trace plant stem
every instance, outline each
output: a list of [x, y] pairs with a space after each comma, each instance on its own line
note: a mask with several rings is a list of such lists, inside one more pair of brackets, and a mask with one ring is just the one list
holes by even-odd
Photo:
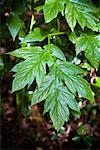
[[57, 27], [58, 25], [57, 29], [59, 33], [60, 30], [60, 22], [58, 17], [57, 19]]
[[19, 123], [20, 125], [21, 123], [22, 117], [20, 107], [20, 102], [19, 93], [16, 93], [16, 100], [17, 112], [17, 119]]
[[32, 31], [32, 30], [34, 23], [34, 15], [32, 14], [30, 26], [30, 30], [29, 33], [33, 32]]

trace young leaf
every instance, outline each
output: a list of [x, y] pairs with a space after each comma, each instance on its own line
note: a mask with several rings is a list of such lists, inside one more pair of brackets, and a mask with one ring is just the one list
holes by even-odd
[[44, 12], [44, 16], [46, 23], [48, 23], [53, 20], [53, 19], [57, 17], [58, 13], [61, 12], [63, 16], [64, 6], [64, 2], [61, 0], [46, 0], [45, 3], [43, 10]]
[[49, 48], [48, 45], [44, 46], [44, 49], [47, 50], [50, 48], [50, 50], [52, 54], [51, 55], [61, 60], [66, 61], [66, 59], [63, 53], [59, 47], [55, 45], [51, 44], [50, 44]]
[[38, 12], [42, 10], [44, 6], [45, 5], [41, 5], [34, 8], [37, 12]]
[[33, 42], [40, 41], [40, 42], [44, 40], [45, 39], [47, 35], [42, 35], [41, 32], [40, 28], [35, 28], [32, 32], [25, 36], [25, 37], [22, 42], [22, 43]]
[[76, 24], [77, 20], [82, 29], [84, 29], [85, 26], [93, 30], [95, 30], [96, 24], [98, 21], [99, 20], [95, 17], [94, 12], [97, 11], [96, 7], [90, 3], [87, 3], [86, 1], [86, 3], [78, 1], [70, 0], [72, 1], [66, 1], [66, 5], [65, 14], [66, 19], [72, 31], [74, 31], [75, 25], [76, 27]]
[[7, 26], [10, 32], [13, 39], [13, 41], [14, 41], [18, 33], [23, 26], [24, 23], [23, 22], [18, 16], [14, 15], [12, 15], [8, 23], [7, 22]]

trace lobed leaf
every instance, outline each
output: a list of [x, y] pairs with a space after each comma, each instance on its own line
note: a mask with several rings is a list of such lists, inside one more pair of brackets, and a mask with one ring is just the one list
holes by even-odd
[[95, 6], [90, 3], [86, 3], [78, 1], [73, 0], [69, 1], [66, 1], [65, 16], [68, 23], [72, 31], [74, 31], [74, 29], [76, 25], [77, 21], [83, 30], [85, 26], [93, 30], [93, 31], [97, 30], [96, 27], [97, 22], [99, 22], [98, 18], [94, 15], [94, 12], [98, 11], [97, 10]]
[[[69, 118], [69, 108], [77, 112], [77, 113], [81, 113], [80, 112], [79, 106], [75, 99], [75, 96], [65, 87], [56, 79], [54, 77], [53, 74], [49, 76], [48, 76], [41, 85], [40, 88], [39, 88], [33, 93], [32, 104], [33, 105], [38, 103], [44, 100], [46, 100], [44, 106], [44, 113], [48, 112], [49, 111], [52, 122], [53, 120], [53, 124], [55, 128], [55, 129], [59, 131], [59, 130], [64, 123], [66, 119], [67, 121]], [[55, 81], [56, 80], [56, 83]]]
[[80, 95], [83, 97], [92, 101], [93, 100], [93, 96], [92, 91], [89, 85], [86, 81], [87, 80], [85, 80], [79, 76], [78, 75], [78, 74], [82, 74], [83, 72], [84, 71], [74, 65], [69, 63], [63, 63], [57, 66], [57, 73], [60, 79], [60, 80], [64, 80], [66, 85], [70, 91], [74, 94], [78, 93]]
[[[19, 90], [23, 88], [27, 85], [30, 86], [36, 77], [37, 84], [40, 85], [40, 84], [44, 78], [44, 77], [46, 73], [46, 64], [49, 58], [48, 52], [41, 49], [42, 48], [37, 47], [37, 48], [35, 46], [36, 49], [35, 50], [37, 50], [36, 53], [37, 54], [33, 53], [32, 54], [32, 49], [30, 48], [29, 47], [29, 52], [27, 48], [26, 49], [26, 50], [22, 48], [21, 50], [21, 52], [20, 49], [16, 50], [13, 52], [10, 53], [15, 56], [16, 56], [20, 57], [24, 58], [25, 59], [26, 57], [26, 60], [21, 62], [14, 66], [12, 70], [14, 72], [18, 72], [15, 75], [15, 77], [13, 81], [12, 92]], [[19, 52], [20, 50], [20, 55], [21, 56], [19, 56], [19, 55], [18, 51]], [[34, 49], [34, 48], [33, 46], [33, 51]]]
[[53, 19], [57, 17], [58, 13], [61, 12], [63, 16], [64, 8], [64, 2], [61, 0], [46, 0], [45, 3], [43, 10], [44, 12], [44, 16], [46, 23], [48, 23], [53, 20]]

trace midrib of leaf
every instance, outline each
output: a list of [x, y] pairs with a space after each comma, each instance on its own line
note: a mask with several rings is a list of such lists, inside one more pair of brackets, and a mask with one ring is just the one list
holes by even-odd
[[[58, 106], [57, 93], [56, 84], [55, 86], [55, 90], [56, 88], [55, 95], [56, 106], [56, 110], [57, 116], [58, 116], [59, 114], [57, 110]], [[58, 117], [57, 118], [58, 121]]]
[[[59, 121], [58, 115], [59, 116], [59, 112], [57, 110], [58, 109], [58, 106], [59, 104], [58, 104], [58, 88], [57, 88], [57, 76], [56, 76], [56, 68], [57, 66], [56, 66], [56, 63], [54, 61], [50, 53], [50, 35], [48, 35], [48, 51], [49, 51], [49, 53], [52, 60], [53, 60], [53, 63], [54, 63], [54, 86], [55, 86], [55, 92], [54, 93], [55, 93], [55, 101], [56, 101], [56, 106], [55, 106], [56, 108], [53, 110], [52, 115], [54, 113], [55, 110], [56, 109], [56, 114], [57, 114], [57, 122]], [[60, 103], [60, 102], [59, 102]], [[60, 114], [61, 115], [61, 114]]]

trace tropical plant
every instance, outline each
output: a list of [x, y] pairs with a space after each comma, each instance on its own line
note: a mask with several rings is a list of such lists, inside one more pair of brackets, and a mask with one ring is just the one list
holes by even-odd
[[[53, 123], [54, 128], [58, 131], [63, 126], [64, 122], [69, 120], [70, 113], [76, 116], [80, 115], [79, 99], [84, 98], [94, 102], [94, 94], [91, 89], [89, 84], [89, 80], [86, 81], [89, 70], [83, 65], [83, 61], [88, 64], [97, 70], [99, 66], [100, 62], [100, 37], [99, 32], [100, 28], [99, 17], [99, 8], [93, 4], [90, 0], [49, 0], [41, 1], [40, 4], [37, 0], [31, 1], [33, 0], [23, 2], [23, 0], [19, 2], [18, 7], [13, 7], [7, 19], [7, 25], [13, 40], [19, 39], [20, 48], [17, 49], [8, 53], [9, 54], [18, 58], [18, 63], [11, 69], [15, 73], [12, 85], [12, 93], [20, 90], [27, 86], [27, 91], [34, 81], [36, 81], [36, 88], [33, 94], [31, 101], [31, 106], [44, 101], [44, 109], [43, 113], [49, 112], [50, 117]], [[23, 19], [25, 14], [26, 9], [30, 9], [29, 12], [31, 16], [31, 20], [26, 21]], [[36, 18], [36, 15], [42, 15], [42, 20]]]

